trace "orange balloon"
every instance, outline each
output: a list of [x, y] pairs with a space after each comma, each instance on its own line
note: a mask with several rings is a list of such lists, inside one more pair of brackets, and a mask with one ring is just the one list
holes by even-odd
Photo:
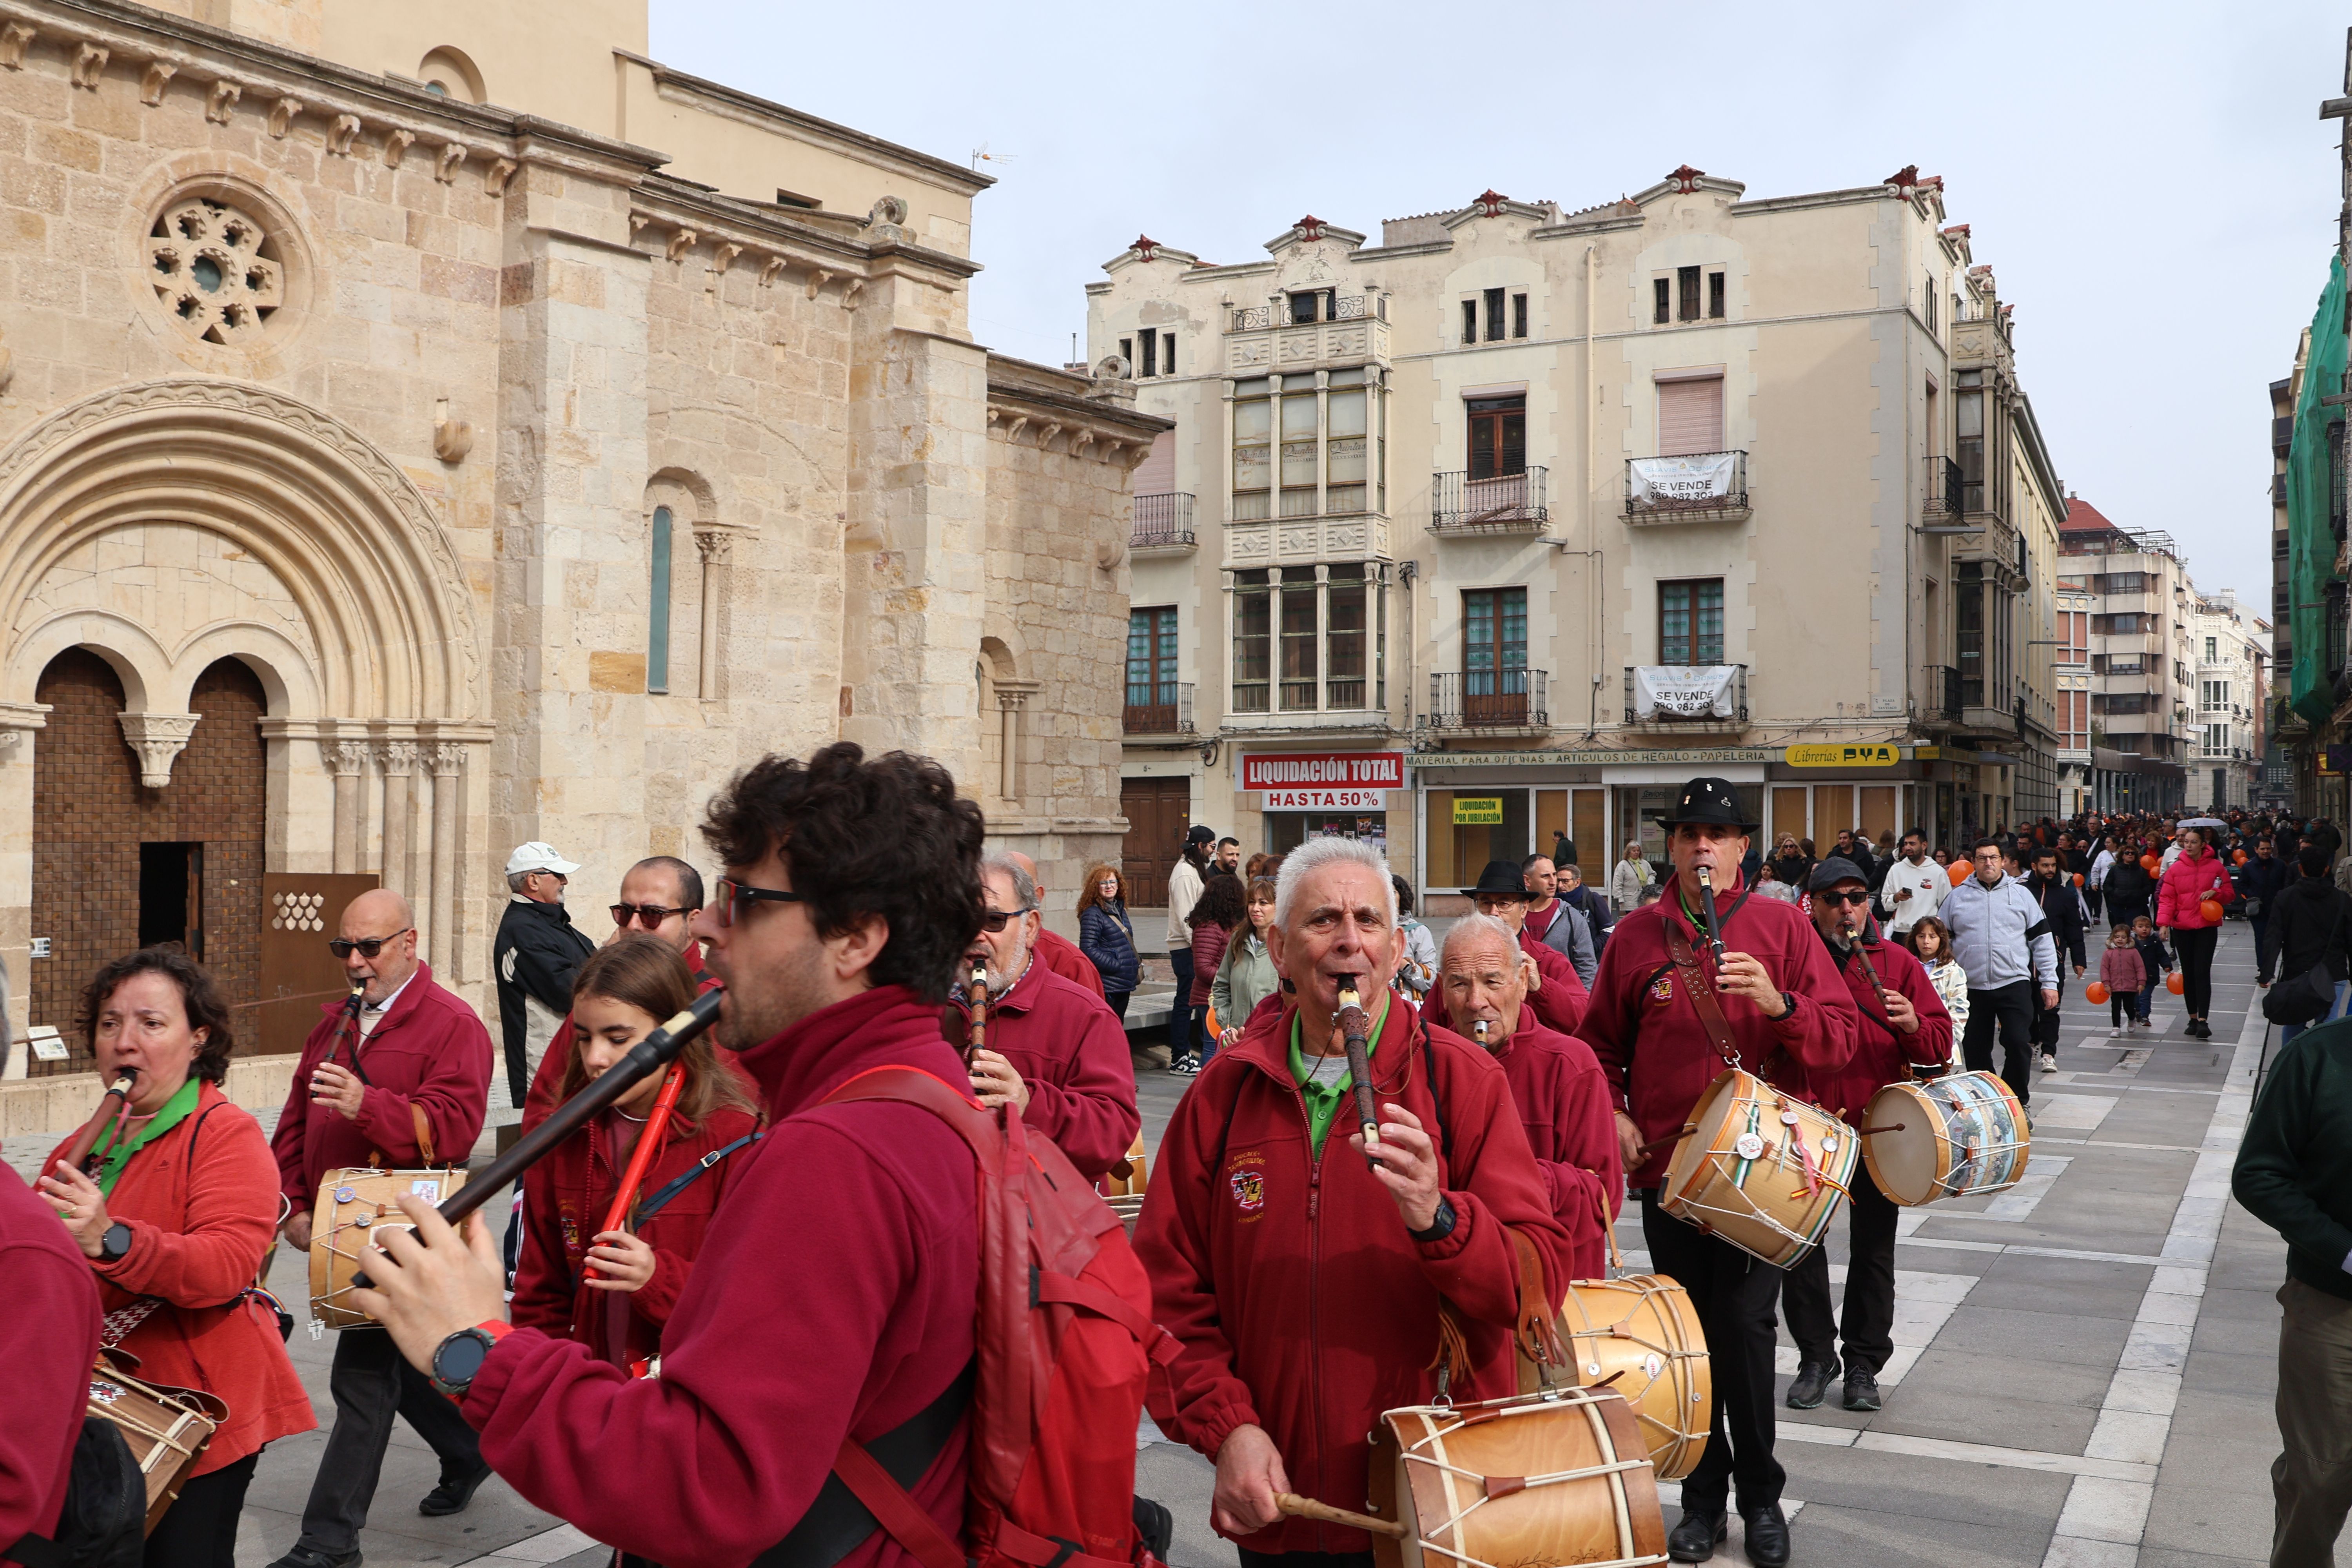
[[2173, 995], [2182, 995], [2185, 991], [2185, 978], [2179, 971], [2167, 975], [2166, 988]]
[[2110, 994], [2108, 989], [2102, 982], [2093, 981], [2086, 985], [2084, 993], [2086, 1000], [2095, 1005], [2108, 1002]]
[[2212, 899], [2206, 899], [2200, 903], [2200, 914], [2208, 925], [2217, 925], [2222, 922], [2225, 913], [2223, 905]]
[[1208, 1037], [1213, 1040], [1218, 1038], [1222, 1031], [1215, 1008], [1213, 1005], [1208, 1010], [1206, 1016], [1206, 1026]]
[[2152, 873], [2158, 870], [2161, 863], [2158, 856], [2152, 854], [2146, 854], [2141, 857], [2140, 864], [2144, 869]]
[[2084, 875], [2077, 872], [2074, 877], [2074, 885], [2079, 888], [2084, 886], [2085, 881]]
[[1972, 865], [1969, 862], [1955, 860], [1949, 868], [1950, 883], [1956, 888], [1962, 884], [1972, 872]]
[[2245, 850], [2241, 849], [2234, 852], [2233, 857], [2233, 863], [2242, 866], [2247, 863], [2249, 857]]

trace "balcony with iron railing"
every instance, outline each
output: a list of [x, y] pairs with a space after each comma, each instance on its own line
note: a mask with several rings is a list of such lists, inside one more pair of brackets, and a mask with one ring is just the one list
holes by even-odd
[[1328, 289], [1297, 294], [1261, 305], [1234, 307], [1227, 313], [1224, 354], [1226, 371], [1242, 375], [1308, 370], [1323, 364], [1340, 365], [1384, 361], [1390, 353], [1387, 296], [1368, 294], [1340, 296]]
[[1127, 685], [1122, 732], [1129, 736], [1188, 735], [1195, 732], [1194, 708], [1194, 682], [1147, 681]]
[[1192, 551], [1197, 543], [1194, 528], [1194, 496], [1189, 493], [1171, 492], [1136, 496], [1129, 547], [1136, 555]]
[[1923, 717], [1930, 722], [1948, 724], [1957, 723], [1960, 718], [1963, 705], [1960, 670], [1955, 667], [1933, 665], [1923, 668], [1919, 709]]
[[1927, 534], [1969, 532], [1970, 529], [1965, 519], [1967, 485], [1961, 465], [1949, 458], [1931, 456], [1925, 460], [1926, 473], [1922, 500], [1922, 527]]
[[1531, 731], [1548, 729], [1548, 670], [1510, 668], [1498, 670], [1433, 672], [1425, 726], [1433, 731]]
[[1746, 731], [1750, 719], [1747, 686], [1748, 666], [1738, 664], [1695, 667], [1702, 671], [1728, 671], [1718, 698], [1703, 710], [1677, 711], [1662, 703], [1645, 714], [1637, 709], [1636, 667], [1623, 667], [1623, 725], [1636, 731], [1684, 735], [1737, 735]]
[[1751, 514], [1744, 449], [1626, 460], [1625, 521], [1637, 525], [1742, 521]]
[[1517, 472], [1474, 479], [1467, 470], [1433, 474], [1430, 531], [1441, 536], [1542, 533], [1548, 526], [1548, 468], [1533, 465]]

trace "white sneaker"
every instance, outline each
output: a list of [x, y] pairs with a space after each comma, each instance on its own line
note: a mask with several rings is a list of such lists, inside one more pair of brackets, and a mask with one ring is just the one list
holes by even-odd
[[2043, 1053], [2039, 1058], [2039, 1071], [2045, 1075], [2054, 1071], [2058, 1066], [2054, 1053]]

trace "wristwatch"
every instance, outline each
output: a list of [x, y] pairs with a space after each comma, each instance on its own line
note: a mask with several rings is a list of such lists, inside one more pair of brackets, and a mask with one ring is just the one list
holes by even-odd
[[431, 1359], [430, 1381], [434, 1390], [451, 1399], [463, 1398], [497, 1342], [513, 1330], [510, 1323], [495, 1320], [452, 1332], [438, 1344]]
[[1441, 1194], [1441, 1200], [1430, 1226], [1423, 1230], [1408, 1231], [1409, 1238], [1419, 1245], [1443, 1240], [1452, 1233], [1457, 1224], [1457, 1215], [1448, 1197]]
[[120, 1220], [112, 1222], [101, 1237], [100, 1252], [101, 1260], [110, 1263], [120, 1261], [126, 1256], [131, 1246], [134, 1233], [128, 1224]]
[[1793, 1014], [1797, 1005], [1797, 1001], [1792, 993], [1783, 990], [1780, 994], [1784, 1006], [1784, 1013], [1780, 1017], [1784, 1019]]

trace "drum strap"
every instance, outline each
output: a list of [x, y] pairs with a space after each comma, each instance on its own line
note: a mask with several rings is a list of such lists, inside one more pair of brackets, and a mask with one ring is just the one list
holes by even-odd
[[[977, 1362], [971, 1363], [932, 1402], [898, 1426], [862, 1446], [846, 1438], [816, 1497], [796, 1525], [777, 1543], [754, 1559], [752, 1568], [832, 1568], [884, 1527], [841, 1473], [844, 1456], [861, 1451], [885, 1477], [898, 1484], [901, 1499], [921, 1480], [964, 1418], [976, 1381]], [[935, 1535], [938, 1527], [917, 1509], [914, 1516]], [[887, 1496], [887, 1489], [868, 1486], [862, 1489], [875, 1497]], [[859, 1479], [869, 1480], [862, 1466]]]
[[1714, 986], [1704, 974], [1689, 939], [1681, 928], [1670, 921], [1664, 924], [1670, 960], [1689, 995], [1706, 1037], [1727, 1067], [1739, 1066], [1740, 1048], [1729, 1027]]

